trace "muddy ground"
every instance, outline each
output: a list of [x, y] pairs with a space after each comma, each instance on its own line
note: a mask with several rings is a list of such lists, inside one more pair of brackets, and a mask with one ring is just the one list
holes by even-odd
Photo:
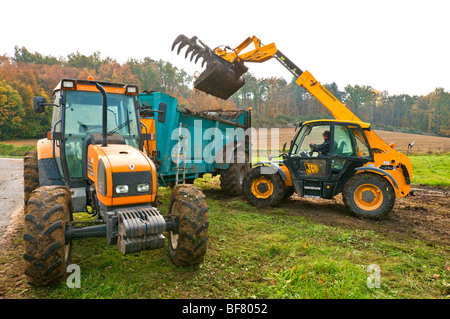
[[[349, 215], [345, 208], [340, 194], [331, 200], [302, 198], [294, 194], [289, 201], [281, 206], [287, 208], [293, 213], [309, 218], [314, 221], [325, 225], [343, 228], [373, 230], [380, 234], [387, 236], [394, 236], [399, 239], [416, 239], [425, 241], [432, 245], [437, 244], [450, 245], [450, 189], [442, 187], [416, 186], [412, 188], [414, 189], [415, 196], [411, 196], [397, 199], [394, 209], [385, 219], [378, 221], [362, 219]], [[300, 206], [302, 208], [296, 213], [295, 212]]]

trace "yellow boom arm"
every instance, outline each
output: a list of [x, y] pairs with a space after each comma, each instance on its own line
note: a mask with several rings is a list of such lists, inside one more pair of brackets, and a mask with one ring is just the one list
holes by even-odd
[[[266, 45], [262, 45], [260, 39], [255, 36], [249, 37], [234, 49], [228, 48], [216, 48], [213, 52], [218, 56], [232, 63], [236, 60], [241, 63], [248, 62], [262, 63], [272, 58], [276, 59], [292, 73], [297, 79], [296, 84], [306, 89], [328, 109], [337, 120], [350, 121], [362, 121], [314, 78], [312, 74], [307, 71], [303, 71], [299, 68], [283, 54], [276, 47], [274, 43]], [[254, 49], [245, 53], [240, 53], [246, 48], [253, 43]]]

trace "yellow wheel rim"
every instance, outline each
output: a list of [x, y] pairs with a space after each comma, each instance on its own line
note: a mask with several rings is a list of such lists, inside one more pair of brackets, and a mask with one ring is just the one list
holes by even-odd
[[356, 190], [354, 194], [354, 199], [355, 203], [360, 209], [368, 211], [372, 211], [378, 209], [382, 205], [383, 201], [383, 194], [381, 190], [377, 186], [370, 184], [364, 184], [359, 186]]
[[252, 192], [255, 197], [264, 199], [270, 197], [273, 193], [273, 185], [271, 181], [267, 178], [263, 176], [261, 176], [256, 179], [252, 181], [251, 188]]

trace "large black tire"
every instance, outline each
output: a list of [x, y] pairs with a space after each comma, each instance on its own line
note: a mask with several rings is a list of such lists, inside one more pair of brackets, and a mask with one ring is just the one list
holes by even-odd
[[222, 171], [220, 175], [220, 186], [224, 194], [230, 196], [238, 196], [242, 195], [243, 189], [242, 185], [245, 177], [250, 170], [250, 164], [249, 166], [248, 156], [246, 157], [245, 163], [236, 163], [232, 163], [227, 169]]
[[169, 256], [174, 265], [183, 267], [196, 265], [202, 262], [207, 251], [208, 233], [209, 222], [208, 217], [208, 207], [203, 192], [196, 186], [190, 184], [174, 185], [169, 204], [169, 214], [176, 218], [178, 229], [177, 231], [170, 231], [168, 235], [168, 244]]
[[286, 191], [286, 187], [279, 173], [275, 172], [271, 174], [260, 172], [263, 167], [259, 166], [252, 169], [245, 177], [243, 183], [243, 194], [249, 203], [256, 207], [275, 206], [279, 204], [285, 197]]
[[389, 181], [385, 178], [379, 175], [371, 173], [362, 173], [353, 176], [345, 185], [343, 193], [343, 201], [348, 210], [353, 214], [362, 218], [375, 219], [381, 219], [387, 216], [392, 210], [395, 204], [395, 192]]
[[27, 205], [29, 199], [31, 194], [39, 185], [38, 161], [37, 154], [37, 150], [31, 151], [25, 153], [23, 162], [24, 166], [24, 204]]
[[25, 208], [26, 213], [25, 220], [25, 233], [23, 237], [25, 241], [24, 253], [23, 257], [26, 262], [25, 274], [28, 278], [29, 283], [36, 286], [41, 286], [48, 285], [60, 282], [66, 278], [66, 267], [69, 265], [71, 257], [71, 242], [65, 242], [65, 232], [66, 226], [72, 219], [72, 212], [73, 210], [70, 191], [67, 187], [61, 186], [43, 186], [36, 189], [29, 198], [28, 204]]

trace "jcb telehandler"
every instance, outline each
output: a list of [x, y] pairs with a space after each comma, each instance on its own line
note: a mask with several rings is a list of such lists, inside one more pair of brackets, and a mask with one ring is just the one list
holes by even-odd
[[[281, 161], [263, 162], [254, 164], [252, 169], [245, 177], [243, 183], [243, 192], [248, 201], [255, 206], [276, 205], [295, 192], [300, 196], [330, 199], [340, 193], [347, 208], [356, 215], [375, 219], [384, 217], [393, 209], [396, 197], [408, 196], [411, 188], [412, 167], [410, 159], [405, 155], [398, 152], [375, 134], [368, 123], [364, 123], [335, 97], [307, 71], [303, 71], [277, 49], [274, 43], [263, 46], [257, 36], [250, 37], [233, 49], [229, 47], [218, 47], [213, 50], [194, 37], [189, 38], [180, 34], [173, 43], [172, 50], [179, 44], [178, 55], [183, 47], [187, 46], [185, 58], [192, 52], [191, 61], [195, 56], [195, 62], [203, 58], [202, 67], [206, 62], [206, 69], [202, 72], [194, 83], [194, 88], [225, 100], [244, 85], [245, 81], [242, 76], [248, 69], [243, 63], [248, 62], [264, 62], [272, 58], [276, 59], [294, 75], [297, 84], [307, 90], [331, 112], [336, 120], [318, 120], [299, 123], [300, 128], [291, 143], [288, 154], [283, 152]], [[253, 42], [254, 49], [241, 53]]]
[[[34, 110], [41, 113], [47, 105], [53, 106], [52, 128], [47, 137], [38, 141], [37, 152], [28, 153], [24, 158], [25, 222], [25, 247], [23, 256], [26, 262], [25, 270], [29, 283], [40, 286], [58, 282], [64, 278], [71, 255], [72, 240], [84, 237], [105, 237], [108, 244], [116, 244], [119, 250], [124, 254], [165, 247], [165, 237], [162, 233], [168, 233], [168, 247], [170, 260], [177, 266], [189, 266], [202, 262], [207, 248], [208, 218], [206, 201], [201, 190], [192, 185], [176, 185], [171, 195], [168, 215], [164, 216], [150, 204], [155, 201], [157, 182], [157, 171], [143, 144], [156, 138], [140, 120], [138, 97], [139, 90], [138, 86], [115, 83], [98, 82], [90, 80], [62, 79], [53, 92], [53, 103], [47, 103], [43, 97], [34, 97]], [[85, 221], [73, 220], [73, 212], [88, 212], [98, 218]]]

